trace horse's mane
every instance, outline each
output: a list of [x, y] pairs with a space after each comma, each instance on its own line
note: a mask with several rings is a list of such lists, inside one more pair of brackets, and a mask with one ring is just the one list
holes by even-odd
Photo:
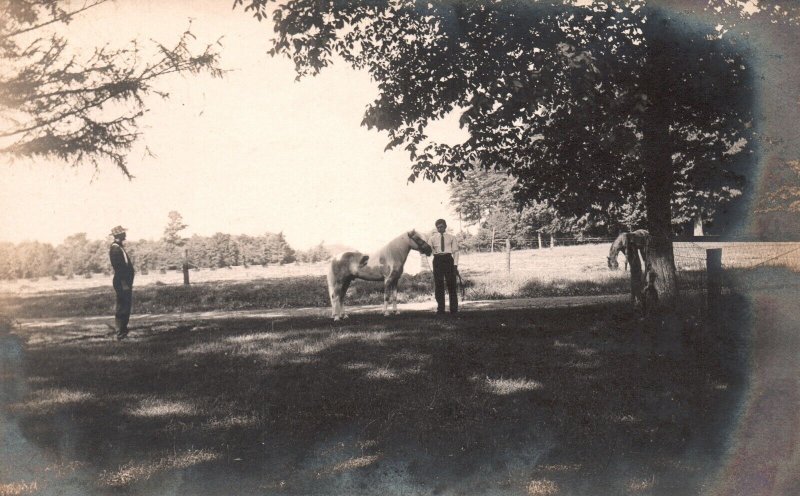
[[625, 253], [630, 244], [631, 246], [637, 248], [642, 248], [640, 245], [642, 241], [646, 240], [649, 235], [649, 231], [643, 229], [633, 231], [620, 233], [616, 239], [612, 243], [609, 253], [609, 257], [616, 257], [620, 252]]
[[624, 253], [627, 247], [628, 241], [627, 236], [629, 233], [625, 232], [619, 234], [617, 238], [612, 243], [609, 253], [609, 258], [615, 258], [620, 252]]

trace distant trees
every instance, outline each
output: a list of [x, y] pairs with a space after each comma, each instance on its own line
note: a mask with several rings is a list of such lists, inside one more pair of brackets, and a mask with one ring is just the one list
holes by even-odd
[[297, 261], [305, 263], [315, 263], [329, 260], [332, 255], [322, 242], [321, 243], [307, 250], [296, 251], [296, 255]]
[[180, 213], [176, 211], [170, 211], [168, 214], [169, 221], [164, 230], [164, 241], [168, 244], [177, 247], [182, 247], [186, 242], [186, 240], [180, 236], [180, 232], [189, 226], [183, 222], [183, 219]]
[[[0, 242], [0, 279], [35, 278], [57, 276], [90, 276], [97, 273], [109, 273], [108, 242], [88, 239], [86, 233], [77, 233], [66, 238], [62, 243], [55, 247], [48, 243], [26, 242], [16, 244]], [[311, 263], [326, 260], [330, 255], [322, 244], [305, 251], [296, 252], [289, 244], [282, 233], [266, 233], [260, 236], [234, 235], [217, 233], [212, 236], [202, 236], [196, 235], [184, 240], [183, 248], [187, 250], [192, 267], [203, 268], [217, 268], [241, 265], [262, 265], [291, 263], [298, 261]], [[130, 240], [126, 242], [126, 248], [140, 272], [164, 269], [181, 269], [183, 253], [177, 257], [175, 244], [168, 242], [166, 236], [158, 240]]]
[[[475, 169], [465, 172], [464, 180], [449, 183], [450, 203], [463, 222], [480, 228], [470, 242], [488, 246], [495, 239], [511, 239], [513, 244], [535, 236], [539, 233], [569, 235], [579, 238], [616, 236], [620, 232], [646, 227], [646, 215], [643, 191], [630, 197], [628, 202], [620, 204], [611, 202], [605, 211], [593, 211], [580, 216], [563, 214], [546, 202], [527, 201], [519, 196], [519, 181], [514, 177], [502, 172]], [[713, 224], [718, 212], [728, 205], [739, 193], [731, 190], [724, 197], [709, 192], [675, 193], [671, 208], [673, 233], [680, 233], [697, 218], [701, 215], [704, 222]], [[779, 186], [764, 194], [759, 212], [779, 211], [783, 213], [800, 210], [800, 189], [797, 185], [800, 177], [800, 166], [795, 162], [767, 175], [770, 184]]]
[[90, 53], [79, 53], [60, 32], [77, 16], [108, 1], [94, 0], [80, 4], [56, 0], [0, 0], [0, 131], [0, 156], [54, 159], [75, 165], [88, 164], [98, 168], [103, 160], [112, 163], [126, 176], [132, 177], [125, 159], [133, 144], [140, 137], [139, 122], [147, 108], [147, 96], [156, 95], [166, 99], [167, 94], [158, 89], [157, 83], [170, 74], [194, 74], [205, 72], [215, 76], [222, 76], [218, 63], [217, 45], [207, 45], [196, 52], [190, 46], [194, 36], [187, 29], [171, 47], [157, 42], [151, 51], [132, 41], [126, 48], [114, 49], [100, 41]]
[[756, 206], [755, 214], [757, 233], [780, 239], [797, 239], [800, 234], [800, 194], [800, 160], [788, 160], [784, 161], [778, 161], [766, 171], [762, 179], [762, 186], [763, 192], [760, 196], [760, 200]]
[[[88, 239], [86, 233], [79, 233], [67, 237], [62, 244], [56, 248], [58, 273], [69, 276], [89, 274], [108, 270], [109, 264], [107, 246], [100, 241], [92, 241]], [[24, 254], [25, 246], [20, 246], [20, 252]]]
[[546, 202], [523, 202], [517, 197], [518, 181], [513, 177], [501, 172], [478, 170], [469, 170], [462, 181], [449, 183], [450, 202], [463, 221], [470, 225], [478, 226], [478, 231], [467, 242], [479, 246], [491, 246], [496, 239], [511, 239], [513, 245], [524, 245], [540, 233], [555, 235], [569, 235], [581, 238], [587, 236], [612, 236], [623, 230], [642, 227], [645, 221], [642, 203], [628, 204], [612, 208], [607, 212], [597, 212], [580, 216], [560, 214], [557, 210]]

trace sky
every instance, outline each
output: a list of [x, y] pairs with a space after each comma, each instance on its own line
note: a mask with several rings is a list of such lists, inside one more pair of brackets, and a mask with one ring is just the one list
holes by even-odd
[[[387, 135], [359, 126], [365, 109], [378, 93], [368, 75], [338, 63], [315, 77], [296, 82], [293, 63], [267, 55], [272, 27], [258, 22], [242, 9], [231, 10], [232, 1], [135, 1], [102, 5], [72, 22], [65, 34], [75, 48], [88, 49], [99, 44], [122, 45], [135, 38], [143, 42], [154, 40], [170, 45], [189, 25], [198, 39], [197, 49], [221, 37], [221, 67], [231, 70], [222, 78], [179, 76], [160, 83], [171, 95], [166, 101], [152, 95], [142, 125], [143, 137], [129, 157], [129, 168], [135, 178], [129, 181], [114, 166], [74, 168], [59, 162], [12, 161], [0, 156], [0, 240], [16, 243], [30, 239], [57, 244], [73, 233], [85, 232], [90, 239], [105, 239], [114, 225], [129, 228], [128, 239], [160, 239], [170, 211], [178, 211], [189, 226], [184, 235], [211, 235], [217, 232], [254, 235], [282, 231], [293, 248], [304, 249], [322, 242], [372, 251], [408, 229], [432, 230], [435, 219], [443, 217], [458, 225], [451, 208], [446, 184], [421, 181], [407, 183], [411, 165], [405, 151], [385, 151]], [[433, 125], [432, 136], [446, 142], [464, 138], [453, 118]]]

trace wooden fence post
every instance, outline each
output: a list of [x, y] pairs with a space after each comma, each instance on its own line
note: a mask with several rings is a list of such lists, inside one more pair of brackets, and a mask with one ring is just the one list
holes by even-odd
[[550, 238], [550, 248], [552, 249], [555, 245], [555, 239], [554, 234], [551, 233]]
[[538, 241], [538, 245], [537, 248], [540, 249], [542, 248], [542, 236], [541, 232], [537, 232]]
[[189, 275], [188, 249], [186, 249], [184, 253], [184, 260], [182, 265], [183, 277], [183, 282], [184, 286], [190, 286]]
[[510, 274], [511, 270], [511, 245], [510, 238], [506, 238], [506, 268], [508, 273]]
[[710, 310], [715, 308], [721, 294], [722, 284], [722, 248], [706, 249], [707, 275], [707, 302]]

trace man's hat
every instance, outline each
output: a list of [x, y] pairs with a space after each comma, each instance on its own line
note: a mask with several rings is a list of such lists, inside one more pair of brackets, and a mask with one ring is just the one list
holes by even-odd
[[443, 219], [439, 219], [435, 221], [435, 226], [437, 226], [437, 228], [440, 224], [446, 226], [447, 226], [447, 224], [445, 220]]
[[111, 235], [116, 237], [117, 236], [121, 234], [126, 233], [127, 229], [123, 227], [118, 225], [111, 230]]

